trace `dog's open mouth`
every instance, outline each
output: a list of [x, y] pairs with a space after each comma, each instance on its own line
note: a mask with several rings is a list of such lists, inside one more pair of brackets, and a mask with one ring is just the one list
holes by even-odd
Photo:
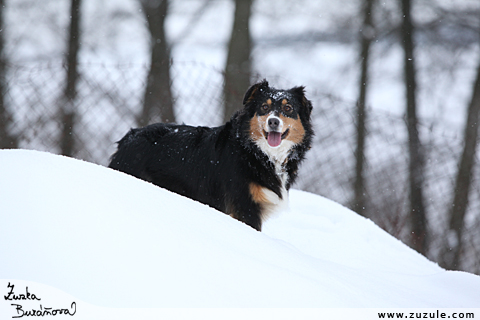
[[277, 132], [273, 131], [269, 132], [264, 131], [264, 134], [266, 138], [269, 145], [269, 146], [274, 147], [276, 147], [280, 145], [282, 140], [286, 138], [289, 132], [289, 131], [288, 127], [287, 130], [282, 134], [281, 132]]

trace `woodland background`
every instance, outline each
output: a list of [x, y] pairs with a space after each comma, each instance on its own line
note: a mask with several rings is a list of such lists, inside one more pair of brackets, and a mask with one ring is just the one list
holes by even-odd
[[49, 151], [106, 165], [116, 143], [130, 128], [158, 121], [181, 122], [194, 125], [221, 125], [240, 106], [246, 87], [263, 77], [280, 89], [304, 84], [314, 107], [313, 118], [316, 134], [313, 147], [294, 187], [322, 195], [339, 202], [368, 218], [422, 254], [446, 268], [480, 273], [480, 173], [478, 144], [480, 101], [480, 4], [477, 0], [301, 0], [297, 1], [241, 0], [0, 0], [0, 148], [23, 148]]

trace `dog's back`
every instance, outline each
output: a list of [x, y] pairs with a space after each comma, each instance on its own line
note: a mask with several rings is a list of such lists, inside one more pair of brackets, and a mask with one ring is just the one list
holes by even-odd
[[231, 139], [222, 135], [228, 135], [224, 126], [213, 128], [158, 123], [137, 129], [131, 129], [118, 143], [118, 150], [112, 157], [109, 167], [129, 174], [152, 183], [176, 193], [186, 196], [211, 206], [222, 211], [226, 211], [224, 192], [221, 184], [215, 178], [226, 167], [232, 164], [228, 154], [237, 153], [228, 151], [234, 147], [230, 145]]

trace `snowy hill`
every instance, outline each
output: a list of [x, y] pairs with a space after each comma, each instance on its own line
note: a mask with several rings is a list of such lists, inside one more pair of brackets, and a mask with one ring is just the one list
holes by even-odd
[[[290, 208], [267, 221], [261, 233], [211, 208], [110, 169], [78, 160], [36, 151], [0, 150], [0, 276], [1, 294], [7, 294], [7, 284], [11, 278], [51, 286], [87, 303], [103, 307], [142, 308], [169, 307], [324, 307], [336, 308], [349, 307], [389, 308], [394, 307], [438, 308], [443, 307], [480, 308], [480, 277], [468, 273], [445, 271], [387, 234], [370, 221], [331, 201], [315, 195], [295, 190], [290, 192]], [[0, 312], [12, 307], [2, 300]]]

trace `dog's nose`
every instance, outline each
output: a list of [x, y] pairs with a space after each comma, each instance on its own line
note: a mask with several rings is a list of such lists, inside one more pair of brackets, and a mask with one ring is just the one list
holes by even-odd
[[278, 118], [271, 118], [269, 119], [268, 120], [268, 126], [270, 129], [271, 130], [277, 130], [279, 126], [280, 122]]

